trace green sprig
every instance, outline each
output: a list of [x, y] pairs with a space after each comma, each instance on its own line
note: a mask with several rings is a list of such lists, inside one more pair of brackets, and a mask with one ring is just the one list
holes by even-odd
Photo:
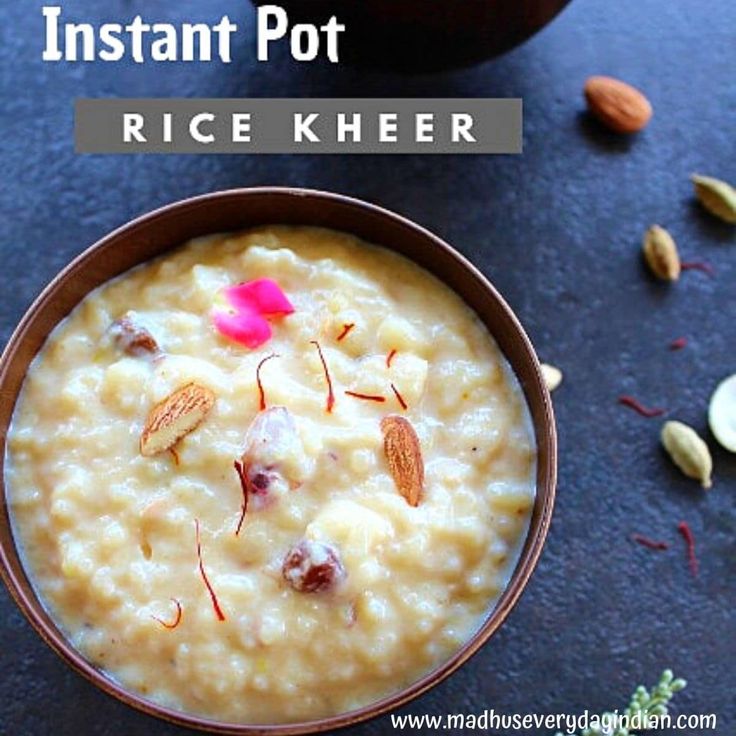
[[[675, 693], [685, 689], [687, 682], [681, 678], [675, 679], [671, 670], [667, 669], [662, 674], [658, 683], [650, 691], [643, 686], [639, 686], [632, 695], [629, 705], [620, 715], [625, 716], [625, 721], [630, 723], [636, 716], [636, 722], [647, 723], [649, 717], [661, 717], [668, 714], [668, 706]], [[622, 726], [611, 729], [596, 726], [581, 731], [579, 736], [631, 736], [633, 732]], [[614, 713], [603, 713], [600, 720], [606, 723], [613, 723]], [[555, 736], [564, 736], [560, 731]]]

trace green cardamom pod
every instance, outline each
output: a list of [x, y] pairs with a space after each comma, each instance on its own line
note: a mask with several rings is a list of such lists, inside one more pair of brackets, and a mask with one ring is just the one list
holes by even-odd
[[554, 391], [561, 383], [563, 379], [562, 371], [558, 368], [550, 364], [542, 363], [540, 365], [542, 376], [547, 387], [550, 392]]
[[677, 247], [674, 240], [668, 231], [658, 225], [652, 225], [645, 234], [643, 242], [643, 252], [646, 263], [654, 275], [661, 280], [675, 281], [680, 277], [681, 265]]
[[736, 224], [736, 189], [726, 182], [712, 177], [693, 175], [691, 178], [694, 184], [696, 196], [704, 207], [715, 216], [729, 223]]
[[699, 435], [690, 426], [678, 421], [667, 421], [664, 425], [661, 432], [661, 441], [673, 461], [686, 476], [699, 480], [705, 490], [712, 486], [712, 458], [708, 447]]

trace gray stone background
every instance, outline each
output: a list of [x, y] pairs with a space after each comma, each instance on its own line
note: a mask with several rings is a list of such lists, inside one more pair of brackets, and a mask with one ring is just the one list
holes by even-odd
[[[455, 676], [404, 710], [408, 712], [576, 712], [624, 706], [634, 685], [654, 682], [665, 665], [691, 682], [677, 700], [679, 712], [716, 712], [722, 735], [735, 732], [736, 459], [710, 441], [716, 465], [714, 490], [705, 494], [673, 468], [658, 446], [659, 421], [643, 419], [615, 403], [619, 394], [632, 393], [706, 432], [705, 407], [717, 380], [736, 371], [736, 231], [703, 214], [693, 203], [687, 175], [696, 170], [736, 180], [736, 5], [730, 0], [575, 0], [561, 17], [532, 41], [499, 60], [460, 72], [405, 77], [317, 64], [299, 66], [282, 53], [268, 64], [257, 64], [254, 50], [239, 51], [233, 65], [42, 64], [41, 3], [5, 1], [0, 9], [1, 159], [4, 178], [0, 191], [3, 298], [0, 302], [0, 335], [4, 341], [34, 296], [68, 260], [102, 235], [135, 215], [182, 197], [228, 187], [275, 184], [325, 188], [379, 202], [436, 231], [474, 260], [494, 281], [522, 319], [543, 358], [562, 366], [566, 381], [555, 395], [560, 437], [560, 477], [558, 503], [546, 551], [522, 601], [493, 641]], [[73, 98], [84, 96], [521, 96], [525, 105], [525, 148], [522, 157], [77, 156], [72, 149]], [[0, 734], [98, 736], [185, 733], [120, 706], [75, 675], [35, 635], [3, 590], [0, 594]], [[636, 139], [623, 140], [604, 133], [581, 114], [581, 84], [590, 73], [613, 73], [645, 89], [657, 111], [650, 127]], [[170, 20], [219, 18], [224, 13], [253, 28], [249, 4], [227, 0], [142, 3], [137, 0], [77, 1], [66, 4], [78, 16], [98, 23], [142, 13]], [[654, 221], [669, 227], [679, 240], [684, 257], [706, 259], [717, 269], [715, 278], [690, 271], [671, 289], [652, 281], [638, 258], [641, 233]], [[684, 518], [695, 531], [702, 572], [693, 579], [675, 526]], [[651, 552], [628, 541], [633, 531], [672, 541], [668, 553]], [[387, 718], [352, 729], [353, 734], [383, 734], [391, 729]], [[667, 343], [683, 334], [691, 341], [685, 351], [669, 352]]]

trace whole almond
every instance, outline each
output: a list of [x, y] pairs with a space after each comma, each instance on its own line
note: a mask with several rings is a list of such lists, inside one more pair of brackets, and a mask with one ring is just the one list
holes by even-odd
[[661, 280], [675, 281], [680, 277], [681, 265], [677, 247], [674, 240], [668, 231], [658, 225], [652, 225], [645, 234], [643, 242], [643, 253], [647, 264], [654, 275]]
[[712, 177], [693, 175], [691, 178], [695, 188], [696, 195], [703, 206], [712, 214], [730, 224], [736, 224], [736, 189], [726, 182]]
[[392, 477], [397, 488], [410, 506], [417, 507], [423, 490], [424, 480], [424, 467], [419, 440], [411, 423], [404, 417], [397, 415], [390, 415], [383, 418], [381, 422], [381, 428], [384, 438], [384, 450]]
[[652, 108], [647, 98], [637, 89], [626, 83], [611, 77], [603, 76], [593, 76], [587, 80], [584, 89], [584, 93], [590, 112], [601, 122], [615, 132], [627, 134], [638, 132], [647, 125], [652, 116]]
[[215, 403], [215, 394], [209, 389], [193, 382], [178, 389], [158, 404], [150, 411], [140, 438], [140, 453], [145, 456], [152, 456], [170, 449], [182, 438], [191, 432], [203, 421]]

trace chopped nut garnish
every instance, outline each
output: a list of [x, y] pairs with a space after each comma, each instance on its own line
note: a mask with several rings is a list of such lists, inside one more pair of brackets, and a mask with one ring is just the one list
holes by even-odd
[[415, 508], [418, 504], [422, 493], [424, 482], [424, 466], [419, 441], [415, 431], [410, 422], [404, 417], [397, 415], [390, 415], [383, 418], [381, 422], [381, 427], [384, 437], [384, 450], [392, 477], [399, 491], [409, 504]]
[[204, 419], [215, 403], [215, 395], [210, 389], [192, 382], [178, 389], [153, 408], [149, 414], [140, 439], [140, 451], [143, 456], [152, 456], [170, 449], [182, 438], [196, 428]]

